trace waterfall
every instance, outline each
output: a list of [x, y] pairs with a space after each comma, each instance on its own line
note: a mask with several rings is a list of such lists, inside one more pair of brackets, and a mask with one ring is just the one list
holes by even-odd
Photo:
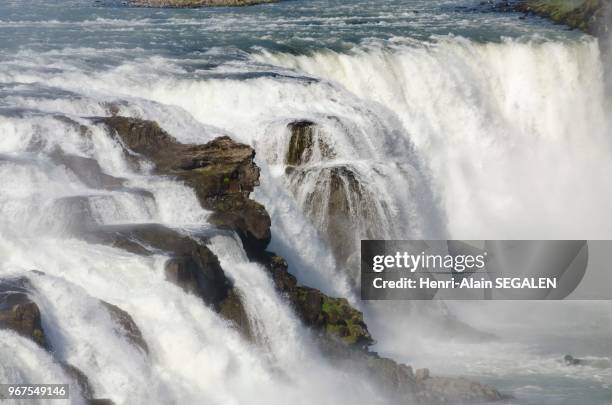
[[[358, 242], [364, 238], [584, 238], [610, 238], [612, 193], [609, 125], [602, 77], [604, 70], [596, 40], [586, 38], [554, 41], [511, 39], [485, 43], [452, 35], [423, 42], [397, 41], [365, 43], [343, 52], [321, 50], [300, 54], [256, 50], [210, 69], [187, 68], [174, 59], [158, 56], [129, 58], [116, 64], [69, 57], [91, 50], [20, 51], [0, 71], [0, 276], [27, 276], [33, 287], [32, 298], [40, 304], [45, 329], [55, 357], [87, 373], [97, 397], [110, 397], [120, 404], [178, 403], [237, 404], [257, 402], [275, 404], [387, 403], [360, 374], [338, 369], [319, 353], [308, 330], [298, 322], [260, 265], [249, 262], [239, 241], [223, 232], [207, 242], [244, 299], [256, 342], [249, 342], [201, 300], [164, 280], [165, 255], [142, 256], [85, 241], [83, 231], [97, 226], [157, 223], [189, 236], [202, 229], [217, 232], [206, 220], [210, 213], [202, 209], [193, 190], [178, 182], [134, 168], [119, 143], [91, 118], [116, 114], [155, 120], [181, 142], [204, 143], [222, 134], [254, 146], [262, 175], [255, 197], [271, 213], [273, 238], [269, 249], [285, 257], [299, 281], [361, 306], [356, 297]], [[0, 331], [0, 378], [59, 383], [71, 377], [43, 350], [8, 331]], [[400, 305], [390, 316], [383, 307], [376, 324], [381, 350], [406, 361], [431, 355], [442, 368], [448, 352], [436, 356], [433, 332], [419, 334]], [[148, 356], [119, 332], [100, 300], [119, 306], [133, 317], [148, 345]], [[310, 151], [287, 160], [298, 123]], [[441, 313], [437, 306], [419, 319]], [[426, 339], [428, 346], [410, 344], [415, 339]]]

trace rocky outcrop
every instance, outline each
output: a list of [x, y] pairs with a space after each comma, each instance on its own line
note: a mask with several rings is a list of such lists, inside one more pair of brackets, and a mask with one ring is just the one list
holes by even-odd
[[366, 348], [374, 342], [363, 320], [363, 314], [350, 306], [347, 300], [343, 298], [333, 298], [325, 295], [316, 289], [305, 287], [298, 287], [295, 305], [297, 311], [304, 323], [315, 330], [323, 332], [329, 337], [340, 339], [345, 344], [362, 348]]
[[250, 146], [237, 143], [227, 137], [220, 137], [204, 145], [182, 144], [162, 129], [155, 122], [123, 117], [115, 116], [97, 120], [112, 130], [126, 148], [126, 153], [134, 159], [143, 157], [151, 161], [155, 166], [155, 173], [176, 177], [194, 189], [203, 207], [214, 212], [209, 221], [213, 224], [236, 231], [241, 238], [246, 250], [263, 250], [268, 244], [271, 237], [270, 229], [271, 223], [269, 215], [263, 206], [249, 198], [250, 194], [259, 183], [259, 168], [254, 164], [255, 151]]
[[[91, 385], [88, 377], [78, 368], [64, 362], [59, 362], [62, 368], [76, 383], [79, 389], [82, 396], [85, 400], [87, 405], [116, 405], [113, 401], [109, 399], [93, 398], [94, 391]], [[75, 389], [71, 386], [71, 390]]]
[[138, 347], [148, 354], [149, 351], [148, 346], [142, 335], [140, 330], [133, 319], [130, 314], [115, 305], [109, 303], [104, 301], [99, 301], [107, 311], [117, 326], [118, 332], [126, 338], [129, 342]]
[[557, 1], [559, 0], [522, 0], [515, 7], [516, 10], [529, 13], [533, 13], [547, 17], [559, 23], [565, 24], [573, 28], [579, 29], [596, 36], [603, 37], [609, 35], [609, 21], [608, 17], [612, 6], [605, 0]]
[[[42, 326], [41, 313], [37, 304], [28, 297], [33, 288], [26, 276], [18, 278], [0, 280], [0, 329], [9, 329], [31, 340], [53, 354]], [[81, 394], [86, 401], [88, 405], [114, 405], [113, 401], [106, 399], [93, 399], [93, 390], [87, 376], [78, 368], [61, 360], [56, 360], [64, 371], [77, 385]], [[132, 335], [142, 337], [129, 314], [110, 304], [103, 303], [111, 311], [111, 317], [117, 320], [124, 327], [131, 330]], [[142, 339], [142, 344], [146, 345]]]
[[220, 305], [219, 313], [226, 319], [232, 321], [236, 328], [246, 340], [253, 340], [254, 337], [250, 322], [242, 301], [241, 297], [237, 289], [233, 288], [229, 293], [225, 300]]
[[297, 167], [289, 174], [289, 185], [296, 195], [300, 195], [300, 190], [305, 182], [315, 182], [301, 202], [302, 207], [316, 225], [333, 252], [337, 263], [343, 265], [358, 248], [358, 243], [361, 238], [375, 237], [367, 232], [371, 227], [366, 226], [362, 221], [375, 221], [379, 213], [374, 205], [374, 198], [361, 183], [357, 172], [349, 165], [342, 165], [329, 166]]
[[[228, 228], [240, 235], [249, 257], [263, 264], [270, 274], [277, 289], [294, 309], [299, 318], [317, 334], [322, 350], [339, 363], [353, 369], [361, 369], [382, 388], [403, 401], [438, 398], [472, 398], [472, 393], [485, 394], [471, 383], [469, 394], [464, 392], [453, 397], [451, 392], [437, 393], [437, 385], [428, 382], [432, 377], [420, 375], [418, 381], [410, 367], [379, 356], [368, 349], [374, 342], [363, 319], [363, 314], [351, 306], [346, 299], [330, 297], [315, 289], [297, 285], [296, 278], [289, 273], [287, 262], [282, 258], [265, 250], [270, 238], [270, 219], [264, 207], [249, 199], [250, 194], [258, 183], [259, 171], [253, 161], [255, 152], [248, 146], [237, 143], [226, 137], [218, 138], [204, 145], [185, 145], [178, 142], [153, 122], [115, 116], [97, 120], [112, 130], [124, 147], [134, 164], [138, 165], [144, 158], [154, 164], [153, 173], [176, 177], [194, 189], [203, 207], [213, 211], [211, 222], [223, 228]], [[186, 236], [160, 225], [143, 225], [124, 227], [105, 227], [97, 230], [93, 239], [139, 254], [153, 254], [161, 251], [171, 257], [166, 266], [166, 278], [189, 292], [200, 296], [224, 317], [232, 321], [245, 338], [254, 339], [253, 332], [239, 292], [225, 276], [216, 257], [205, 245], [207, 235], [200, 238]], [[342, 216], [349, 215], [350, 194], [359, 193], [361, 189], [354, 173], [338, 168], [329, 175], [332, 189], [326, 199], [329, 209]], [[308, 128], [310, 124], [305, 122], [294, 127], [290, 161], [302, 167], [311, 158], [315, 138]], [[135, 329], [133, 322], [126, 321], [125, 329]], [[459, 385], [458, 390], [467, 388]]]
[[[186, 292], [200, 297], [204, 303], [210, 306], [226, 319], [234, 324], [236, 328], [245, 338], [250, 339], [252, 335], [247, 315], [241, 299], [230, 280], [226, 276], [215, 254], [206, 246], [204, 240], [197, 240], [159, 224], [144, 224], [140, 225], [99, 227], [94, 233], [84, 236], [89, 242], [105, 244], [140, 255], [150, 255], [161, 253], [167, 254], [171, 258], [166, 262], [164, 270], [166, 280], [180, 287]], [[146, 343], [142, 340], [136, 325], [120, 313], [116, 313], [115, 317], [123, 322], [124, 332], [128, 338], [132, 338], [134, 343], [146, 350]]]
[[[290, 137], [284, 161], [289, 185], [304, 212], [308, 215], [330, 247], [340, 267], [344, 267], [348, 259], [358, 250], [359, 242], [362, 238], [375, 237], [374, 233], [368, 234], [372, 223], [383, 222], [378, 220], [378, 211], [374, 203], [376, 199], [362, 184], [356, 168], [351, 165], [343, 163], [332, 164], [336, 154], [329, 139], [316, 123], [308, 120], [297, 120], [286, 125]], [[305, 194], [304, 183], [310, 184]]]
[[232, 7], [239, 6], [246, 6], [267, 3], [274, 3], [280, 0], [131, 0], [132, 5], [147, 7], [160, 7], [183, 8], [192, 8], [203, 7], [222, 6]]
[[295, 310], [300, 319], [323, 339], [339, 341], [348, 347], [356, 348], [365, 350], [374, 342], [363, 319], [363, 314], [351, 306], [346, 299], [329, 297], [316, 289], [304, 286], [298, 286], [295, 277], [289, 273], [286, 260], [272, 253], [266, 252], [256, 259], [268, 269], [278, 292], [285, 297]]
[[9, 329], [19, 334], [32, 340], [44, 348], [48, 348], [47, 341], [41, 323], [41, 314], [38, 305], [29, 298], [28, 291], [31, 287], [28, 280], [24, 277], [11, 279], [0, 280], [0, 329]]
[[165, 253], [171, 257], [165, 267], [165, 276], [167, 280], [176, 284], [187, 292], [192, 293], [202, 298], [206, 304], [218, 309], [222, 301], [226, 299], [232, 287], [232, 283], [225, 275], [216, 256], [201, 242], [162, 225], [154, 224], [142, 224], [144, 225], [113, 226], [97, 228], [96, 232], [85, 237], [91, 242], [102, 243], [141, 255], [150, 255], [158, 253]]
[[58, 149], [53, 152], [50, 156], [54, 162], [64, 166], [77, 176], [82, 183], [91, 188], [100, 188], [114, 190], [122, 187], [125, 180], [104, 173], [97, 160], [90, 158], [67, 154]]
[[309, 161], [313, 152], [313, 142], [315, 125], [313, 122], [304, 120], [305, 121], [298, 121], [287, 124], [291, 134], [288, 151], [285, 160], [285, 164], [289, 166], [298, 166]]
[[445, 404], [466, 401], [497, 401], [509, 398], [491, 387], [462, 378], [431, 377], [427, 369], [417, 370], [416, 375], [411, 367], [381, 356], [369, 350], [369, 346], [374, 342], [363, 319], [363, 314], [352, 307], [345, 299], [329, 297], [318, 290], [303, 286], [298, 286], [295, 277], [288, 272], [287, 262], [281, 257], [269, 252], [265, 252], [255, 259], [267, 268], [277, 289], [293, 306], [300, 319], [314, 331], [318, 333], [320, 347], [323, 353], [340, 367], [344, 367], [349, 370], [363, 370], [365, 376], [388, 395], [400, 402], [431, 404]]

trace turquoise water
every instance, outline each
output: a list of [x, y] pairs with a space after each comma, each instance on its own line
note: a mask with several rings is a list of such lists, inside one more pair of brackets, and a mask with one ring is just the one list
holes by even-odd
[[149, 9], [124, 7], [112, 1], [104, 0], [99, 2], [71, 0], [60, 3], [43, 0], [32, 0], [26, 5], [21, 1], [6, 0], [0, 6], [0, 37], [3, 53], [27, 50], [41, 52], [71, 48], [86, 48], [112, 50], [123, 57], [143, 57], [151, 54], [180, 58], [201, 57], [203, 53], [219, 47], [247, 52], [257, 47], [286, 52], [302, 52], [324, 48], [346, 50], [359, 43], [377, 40], [432, 40], [436, 36], [457, 35], [481, 41], [498, 41], [503, 37], [517, 37], [527, 35], [540, 35], [547, 38], [576, 37], [564, 29], [542, 20], [534, 18], [519, 21], [519, 14], [492, 12], [475, 1], [420, 0], [394, 0], [381, 2], [332, 0], [296, 1], [247, 8], [185, 9]]

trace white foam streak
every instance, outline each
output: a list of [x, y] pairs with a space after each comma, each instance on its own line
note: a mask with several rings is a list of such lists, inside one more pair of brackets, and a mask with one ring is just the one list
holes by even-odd
[[588, 40], [566, 43], [536, 43], [515, 41], [481, 44], [459, 38], [451, 38], [432, 45], [401, 47], [392, 50], [373, 48], [342, 55], [329, 51], [307, 56], [263, 53], [256, 59], [335, 81], [360, 97], [379, 103], [394, 112], [433, 171], [435, 183], [444, 199], [451, 234], [458, 238], [510, 237], [591, 238], [609, 236], [609, 211], [605, 208], [611, 201], [609, 178], [604, 173], [608, 171], [610, 150], [609, 129], [606, 119], [601, 64], [596, 40]]

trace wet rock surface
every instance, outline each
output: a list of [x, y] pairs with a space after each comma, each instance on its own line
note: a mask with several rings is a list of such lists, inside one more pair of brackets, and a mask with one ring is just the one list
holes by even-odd
[[204, 145], [182, 144], [162, 129], [156, 122], [124, 117], [115, 116], [95, 120], [111, 129], [134, 159], [144, 158], [153, 162], [156, 174], [173, 176], [181, 180], [194, 189], [202, 206], [214, 212], [208, 220], [215, 225], [236, 231], [242, 239], [246, 249], [261, 250], [269, 244], [271, 237], [270, 227], [272, 222], [264, 206], [248, 198], [250, 194], [259, 183], [259, 168], [254, 164], [255, 150], [249, 146], [235, 142], [228, 137], [220, 137]]
[[90, 158], [65, 153], [60, 150], [56, 150], [51, 155], [52, 160], [56, 163], [64, 166], [77, 176], [82, 183], [91, 188], [100, 188], [112, 190], [120, 188], [124, 185], [125, 180], [106, 174], [101, 167], [97, 160]]
[[513, 8], [517, 11], [545, 16], [556, 22], [564, 24], [602, 38], [607, 38], [610, 31], [609, 22], [609, 17], [612, 10], [612, 6], [607, 0], [585, 0], [574, 2], [568, 2], [549, 0], [520, 0]]
[[[230, 279], [226, 277], [217, 257], [209, 248], [205, 246], [206, 235], [202, 236], [204, 240], [197, 240], [159, 224], [143, 224], [139, 225], [115, 226], [100, 227], [93, 233], [85, 236], [90, 242], [104, 244], [128, 251], [140, 255], [150, 255], [158, 253], [169, 255], [170, 259], [166, 262], [164, 270], [166, 280], [178, 286], [188, 293], [198, 296], [226, 319], [233, 323], [243, 336], [250, 339], [252, 335], [245, 308], [239, 295]], [[140, 341], [137, 334], [132, 334], [136, 342]], [[133, 328], [128, 324], [128, 331]]]
[[29, 296], [28, 291], [32, 288], [27, 278], [22, 277], [18, 278], [0, 280], [0, 329], [8, 329], [32, 340], [44, 348], [48, 348], [48, 343], [42, 328], [40, 310], [38, 306]]
[[[295, 277], [289, 273], [287, 262], [281, 257], [269, 252], [264, 252], [257, 260], [268, 269], [277, 289], [293, 306], [300, 319], [309, 327], [318, 334], [320, 350], [336, 364], [349, 370], [362, 370], [367, 378], [389, 395], [399, 401], [412, 401], [416, 403], [431, 404], [456, 403], [463, 401], [498, 401], [510, 398], [491, 387], [463, 378], [447, 377], [431, 377], [428, 369], [419, 369], [415, 374], [410, 366], [380, 356], [369, 348], [374, 342], [363, 319], [363, 314], [351, 306], [346, 299], [329, 297], [318, 290], [303, 286], [298, 286]], [[443, 389], [446, 383], [448, 389]]]
[[[5, 279], [0, 279], [0, 329], [9, 329], [33, 341], [49, 352], [51, 355], [55, 356], [47, 339], [42, 326], [41, 312], [37, 304], [30, 299], [29, 295], [33, 288], [28, 278], [24, 277]], [[55, 359], [64, 371], [75, 383], [87, 404], [94, 405], [114, 405], [113, 401], [106, 399], [93, 399], [94, 394], [88, 376], [78, 368], [61, 360]], [[110, 316], [127, 329], [129, 327], [133, 336], [140, 334], [129, 314], [110, 304], [102, 303], [115, 314]], [[146, 346], [143, 339], [142, 344]]]
[[[297, 168], [291, 172], [289, 180], [292, 188], [297, 191], [302, 183], [309, 181], [314, 177], [315, 185], [304, 198], [304, 208], [309, 217], [317, 224], [320, 231], [331, 248], [338, 263], [345, 263], [355, 250], [362, 231], [360, 224], [363, 219], [371, 218], [376, 216], [376, 211], [371, 202], [372, 198], [362, 185], [356, 172], [349, 165], [338, 165], [334, 166]], [[375, 235], [365, 235], [369, 237]]]
[[140, 255], [149, 255], [157, 253], [163, 253], [171, 256], [165, 267], [165, 275], [167, 280], [181, 287], [187, 292], [198, 295], [208, 304], [216, 308], [227, 297], [233, 285], [225, 275], [217, 258], [202, 242], [159, 224], [143, 224], [139, 225], [113, 226], [101, 227], [94, 233], [86, 237], [92, 242], [102, 243]]
[[[80, 391], [82, 396], [87, 399], [91, 399], [93, 396], [93, 388], [92, 388], [88, 377], [78, 368], [70, 364], [66, 363], [60, 363], [63, 369], [68, 375], [72, 377]], [[73, 387], [70, 388], [74, 389]]]
[[[268, 271], [278, 291], [295, 310], [299, 318], [317, 334], [323, 352], [340, 365], [353, 369], [360, 369], [380, 387], [401, 401], [417, 401], [423, 403], [441, 403], [465, 400], [496, 400], [503, 397], [497, 391], [467, 380], [454, 378], [432, 377], [420, 371], [417, 377], [409, 366], [379, 356], [368, 349], [374, 341], [363, 319], [363, 314], [351, 306], [346, 299], [329, 297], [316, 289], [298, 285], [296, 278], [290, 274], [286, 260], [265, 250], [270, 238], [270, 219], [264, 207], [249, 199], [249, 195], [258, 184], [259, 172], [253, 161], [255, 152], [251, 147], [236, 143], [225, 136], [203, 145], [185, 145], [178, 142], [153, 122], [115, 116], [100, 119], [119, 139], [135, 163], [147, 159], [155, 165], [154, 174], [174, 176], [194, 189], [203, 207], [213, 211], [211, 223], [234, 231], [242, 238], [248, 257], [262, 264]], [[165, 266], [166, 278], [186, 291], [200, 296], [223, 316], [233, 322], [239, 332], [247, 339], [254, 340], [253, 331], [239, 292], [225, 276], [217, 258], [205, 245], [205, 238], [197, 240], [160, 225], [142, 225], [125, 227], [103, 227], [94, 234], [97, 241], [140, 254], [149, 255], [160, 251], [172, 257]], [[346, 168], [335, 167], [328, 174], [329, 191], [324, 201], [333, 216], [347, 218], [354, 199], [361, 189], [356, 175]], [[314, 143], [309, 122], [302, 122], [293, 127], [293, 150], [287, 160], [300, 165], [307, 162]]]
[[288, 173], [294, 168], [308, 163], [314, 160], [329, 160], [336, 156], [333, 149], [325, 139], [321, 136], [316, 123], [308, 120], [299, 120], [289, 123], [287, 126], [290, 136], [289, 144], [284, 161], [288, 168]]
[[339, 339], [343, 342], [348, 345], [366, 348], [374, 342], [363, 320], [363, 314], [352, 307], [345, 298], [334, 298], [327, 296], [316, 289], [305, 287], [298, 287], [297, 296], [295, 307], [306, 325], [316, 330], [322, 331], [330, 337]]
[[141, 331], [129, 313], [123, 310], [117, 306], [104, 301], [100, 301], [103, 306], [109, 313], [112, 319], [116, 324], [120, 333], [129, 341], [134, 345], [142, 349], [145, 353], [149, 352], [148, 346], [142, 335]]
[[278, 292], [285, 297], [295, 310], [300, 319], [309, 327], [319, 334], [322, 338], [338, 340], [349, 346], [365, 349], [374, 342], [363, 320], [363, 314], [351, 306], [346, 299], [329, 297], [316, 289], [304, 286], [298, 286], [296, 278], [289, 273], [287, 263], [285, 259], [273, 253], [265, 252], [258, 260], [269, 272]]
[[230, 320], [245, 339], [249, 340], [253, 340], [254, 336], [248, 316], [244, 307], [243, 302], [238, 290], [234, 288], [229, 293], [225, 300], [220, 305], [219, 313], [226, 319]]

